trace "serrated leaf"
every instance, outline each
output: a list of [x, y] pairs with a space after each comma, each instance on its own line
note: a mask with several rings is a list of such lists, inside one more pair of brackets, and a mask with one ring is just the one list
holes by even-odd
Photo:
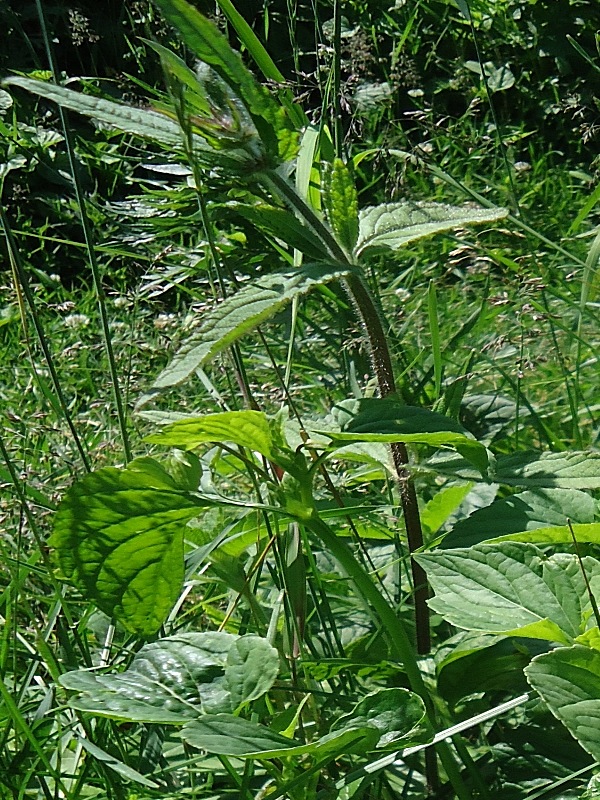
[[525, 670], [526, 677], [531, 685], [541, 696], [555, 717], [560, 720], [586, 751], [596, 759], [600, 759], [600, 651], [579, 644], [568, 648], [558, 648], [549, 653], [537, 656]]
[[159, 376], [152, 386], [156, 390], [176, 385], [184, 381], [193, 371], [202, 366], [223, 350], [289, 305], [294, 298], [307, 293], [316, 287], [345, 276], [349, 271], [336, 265], [312, 264], [297, 270], [271, 274], [255, 280], [225, 300], [206, 316], [198, 334], [190, 338], [180, 349], [171, 363]]
[[374, 746], [380, 748], [392, 746], [396, 747], [423, 740], [423, 735], [427, 732], [426, 719], [426, 712], [422, 698], [405, 689], [392, 688], [379, 690], [368, 695], [358, 702], [351, 712], [341, 717], [334, 728], [339, 731], [370, 727], [376, 729], [378, 735]]
[[293, 739], [289, 739], [263, 725], [242, 718], [227, 714], [217, 714], [207, 716], [185, 725], [180, 736], [191, 746], [219, 755], [264, 759], [278, 758], [310, 754], [322, 760], [328, 755], [332, 757], [341, 752], [351, 752], [351, 746], [366, 739], [373, 741], [374, 728], [354, 729], [330, 734], [310, 744], [303, 744]]
[[235, 712], [243, 705], [263, 696], [272, 686], [277, 676], [279, 668], [279, 658], [277, 650], [270, 645], [267, 641], [256, 636], [247, 635], [237, 640], [231, 648], [228, 654], [225, 676], [226, 685], [230, 694], [232, 708]]
[[223, 442], [232, 443], [258, 452], [272, 460], [277, 458], [276, 448], [281, 442], [281, 435], [278, 430], [276, 421], [270, 421], [263, 412], [248, 410], [223, 412], [180, 420], [165, 426], [160, 432], [150, 435], [146, 440], [152, 443], [189, 449], [197, 447], [202, 444]]
[[[81, 694], [70, 702], [73, 707], [99, 715], [135, 722], [174, 724], [183, 724], [204, 714], [215, 714], [234, 710], [241, 696], [247, 701], [261, 696], [271, 687], [278, 670], [273, 671], [273, 664], [278, 665], [277, 652], [265, 641], [256, 636], [241, 637], [222, 632], [202, 632], [178, 634], [144, 646], [134, 658], [126, 672], [115, 674], [101, 674], [83, 670], [66, 673], [60, 679], [61, 686]], [[236, 696], [232, 696], [228, 674], [232, 649], [246, 654], [247, 663], [265, 658], [266, 672], [261, 677], [254, 668], [242, 686], [234, 680]], [[234, 664], [238, 656], [233, 654]]]
[[[560, 554], [545, 558], [542, 551], [532, 545], [509, 542], [502, 542], [495, 545], [478, 545], [474, 547], [417, 555], [416, 560], [424, 567], [436, 595], [429, 602], [431, 608], [457, 627], [476, 631], [538, 638], [568, 644], [584, 630], [589, 611], [589, 599], [580, 566], [575, 556]], [[600, 563], [594, 559], [586, 557], [583, 562], [590, 581], [594, 585], [600, 578]]]
[[[552, 452], [523, 452], [498, 457], [492, 478], [495, 482], [511, 486], [527, 488], [537, 487], [543, 488], [590, 489], [600, 488], [600, 452], [569, 451], [560, 453]], [[436, 456], [428, 461], [429, 467], [440, 473], [455, 475], [467, 480], [481, 480], [481, 476], [464, 462], [453, 456]]]
[[56, 549], [61, 569], [85, 595], [109, 616], [117, 618], [129, 632], [146, 637], [153, 635], [160, 628], [180, 594], [184, 579], [183, 534], [187, 523], [209, 504], [190, 491], [181, 490], [157, 462], [148, 458], [135, 460], [126, 469], [106, 468], [88, 474], [69, 490], [62, 501], [54, 518], [54, 530], [49, 543]]
[[412, 241], [468, 225], [492, 223], [507, 216], [508, 210], [500, 208], [487, 209], [465, 206], [461, 207], [429, 202], [413, 202], [406, 201], [399, 203], [391, 203], [362, 209], [360, 213], [360, 233], [354, 252], [357, 257], [370, 247], [382, 247], [392, 249], [397, 249]]
[[[171, 149], [182, 149], [183, 138], [179, 123], [164, 114], [145, 108], [138, 108], [77, 92], [54, 84], [18, 76], [12, 76], [4, 80], [4, 85], [17, 86], [46, 99], [124, 132], [153, 140]], [[201, 162], [211, 165], [228, 166], [237, 170], [241, 169], [253, 159], [243, 149], [216, 152], [199, 135], [193, 135], [192, 139], [195, 157]]]
[[572, 523], [591, 523], [595, 515], [595, 502], [591, 496], [578, 490], [553, 488], [528, 491], [497, 500], [487, 507], [478, 510], [464, 520], [457, 523], [452, 530], [444, 539], [442, 544], [443, 548], [467, 547], [486, 541], [511, 535], [523, 532], [533, 532], [520, 540], [536, 541], [547, 540], [549, 532], [564, 529], [569, 519]]
[[434, 412], [420, 408], [407, 406], [396, 400], [385, 398], [371, 398], [358, 401], [356, 405], [356, 413], [341, 419], [342, 431], [328, 431], [320, 429], [316, 432], [326, 435], [336, 443], [353, 442], [373, 442], [388, 443], [399, 442], [425, 444], [434, 447], [450, 447], [455, 449], [477, 467], [483, 474], [487, 473], [489, 466], [488, 450], [470, 436], [457, 421]]
[[352, 252], [357, 242], [359, 234], [358, 197], [353, 178], [346, 164], [340, 158], [335, 158], [325, 178], [323, 198], [328, 219], [332, 229], [342, 245], [348, 252]]

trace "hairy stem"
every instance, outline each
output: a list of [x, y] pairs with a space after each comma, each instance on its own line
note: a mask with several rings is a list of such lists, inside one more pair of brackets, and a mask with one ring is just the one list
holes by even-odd
[[[361, 318], [369, 340], [370, 350], [381, 396], [385, 397], [396, 393], [396, 388], [387, 340], [378, 311], [370, 293], [359, 275], [350, 275], [346, 280], [348, 291]], [[392, 458], [398, 482], [404, 519], [406, 527], [409, 550], [411, 554], [421, 548], [424, 543], [415, 487], [407, 467], [409, 462], [407, 450], [404, 443], [393, 443], [391, 447]], [[427, 603], [429, 589], [425, 571], [415, 560], [411, 558], [411, 571], [413, 576], [417, 648], [420, 654], [428, 654], [431, 644], [430, 640], [429, 609]]]

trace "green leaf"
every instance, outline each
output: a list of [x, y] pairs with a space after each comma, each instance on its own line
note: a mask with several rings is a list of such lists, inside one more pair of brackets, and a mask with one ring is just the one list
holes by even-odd
[[378, 247], [397, 249], [408, 243], [422, 238], [468, 225], [491, 223], [507, 216], [508, 211], [502, 208], [488, 209], [467, 206], [459, 207], [429, 202], [413, 202], [406, 201], [364, 208], [360, 212], [360, 232], [354, 253], [359, 257], [367, 248]]
[[[569, 644], [583, 630], [590, 611], [588, 595], [579, 564], [575, 556], [560, 554], [545, 558], [540, 550], [532, 545], [509, 542], [503, 542], [495, 545], [478, 545], [474, 547], [417, 555], [416, 560], [424, 567], [436, 595], [429, 602], [431, 608], [457, 627], [476, 631], [537, 638]], [[583, 562], [592, 585], [600, 579], [600, 562], [586, 556]]]
[[228, 205], [258, 228], [281, 240], [290, 246], [297, 249], [313, 260], [319, 260], [325, 257], [323, 246], [319, 239], [307, 226], [302, 224], [290, 211], [265, 204], [251, 206], [237, 203]]
[[[492, 478], [495, 482], [511, 486], [527, 488], [537, 487], [543, 488], [592, 489], [600, 488], [600, 453], [594, 452], [570, 451], [568, 452], [523, 452], [498, 457]], [[466, 464], [456, 457], [443, 455], [429, 459], [428, 466], [439, 473], [456, 475], [467, 480], [481, 480], [481, 476]]]
[[528, 681], [544, 700], [555, 717], [561, 721], [587, 752], [596, 759], [600, 759], [600, 654], [598, 650], [578, 645], [567, 648], [558, 648], [549, 653], [537, 656], [525, 670]]
[[543, 453], [518, 453], [498, 461], [496, 481], [510, 485], [529, 487], [558, 487], [576, 489], [593, 489], [600, 488], [600, 452], [586, 452], [571, 451], [562, 453], [547, 452]]
[[282, 442], [277, 421], [270, 421], [263, 412], [249, 410], [224, 412], [186, 419], [174, 422], [164, 427], [160, 432], [151, 435], [145, 440], [153, 443], [190, 449], [205, 443], [232, 443], [259, 452], [267, 458], [273, 460], [277, 458], [276, 446]]
[[197, 369], [208, 362], [223, 350], [289, 305], [294, 298], [307, 293], [316, 287], [344, 277], [349, 271], [336, 265], [312, 264], [297, 270], [271, 274], [257, 279], [225, 300], [206, 316], [198, 334], [192, 337], [182, 346], [169, 366], [156, 379], [152, 389], [158, 390], [179, 384]]
[[489, 468], [488, 450], [470, 436], [459, 423], [452, 419], [426, 409], [407, 406], [396, 400], [386, 398], [358, 400], [354, 405], [357, 412], [353, 415], [349, 413], [340, 417], [341, 431], [316, 431], [328, 436], [335, 444], [349, 442], [376, 442], [387, 443], [400, 442], [426, 444], [435, 447], [452, 447], [477, 467], [485, 475]]
[[[18, 76], [12, 76], [4, 80], [3, 84], [19, 87], [88, 117], [124, 132], [156, 141], [170, 149], [183, 150], [183, 137], [179, 124], [174, 120], [164, 114], [145, 108], [138, 108], [73, 91], [54, 84]], [[251, 156], [242, 149], [235, 150], [231, 149], [226, 153], [214, 151], [199, 135], [193, 135], [194, 154], [199, 161], [209, 166], [219, 165], [232, 167], [238, 171], [252, 161]]]
[[225, 674], [225, 683], [230, 694], [232, 710], [236, 711], [242, 706], [264, 695], [272, 686], [277, 676], [279, 669], [279, 657], [276, 649], [271, 646], [267, 641], [256, 636], [247, 635], [238, 639], [229, 650]]
[[[84, 670], [67, 673], [60, 678], [61, 685], [82, 695], [71, 700], [72, 707], [99, 715], [134, 722], [183, 724], [204, 714], [213, 714], [232, 711], [241, 702], [247, 702], [260, 696], [270, 689], [277, 675], [278, 653], [267, 642], [256, 636], [241, 637], [222, 632], [202, 632], [178, 634], [144, 646], [136, 655], [127, 671], [117, 674], [100, 674]], [[252, 665], [250, 675], [241, 683], [236, 676], [240, 653], [244, 653], [245, 662]], [[259, 674], [255, 666], [259, 659], [264, 659], [264, 674]]]
[[218, 5], [236, 32], [240, 40], [266, 79], [280, 85], [277, 93], [287, 110], [290, 117], [298, 129], [302, 128], [307, 125], [308, 120], [302, 108], [296, 101], [291, 91], [285, 87], [285, 78], [279, 70], [250, 26], [229, 0], [218, 0]]
[[450, 533], [443, 539], [443, 548], [466, 547], [485, 541], [510, 536], [514, 540], [513, 534], [524, 532], [533, 532], [519, 539], [525, 541], [548, 541], [549, 532], [563, 531], [569, 519], [572, 523], [591, 523], [595, 515], [595, 502], [591, 496], [578, 490], [553, 488], [528, 491], [495, 501], [490, 505], [476, 511], [467, 518], [456, 524]]
[[216, 26], [185, 0], [153, 0], [164, 16], [178, 32], [185, 43], [200, 61], [211, 66], [238, 96], [248, 111], [269, 153], [273, 155], [279, 154], [284, 158], [292, 156], [288, 141], [293, 129], [284, 111], [244, 65], [240, 55], [231, 48], [227, 39]]
[[340, 158], [335, 158], [329, 170], [325, 176], [323, 199], [329, 222], [333, 231], [344, 248], [351, 253], [356, 245], [359, 233], [358, 198], [353, 178], [346, 164]]
[[61, 570], [82, 592], [110, 617], [116, 617], [128, 631], [144, 637], [152, 636], [162, 625], [180, 594], [184, 579], [183, 538], [185, 525], [209, 504], [190, 491], [181, 490], [157, 462], [149, 458], [135, 460], [126, 469], [106, 468], [88, 474], [69, 490], [60, 505], [54, 519], [54, 531], [49, 543], [56, 549]]
[[422, 740], [425, 732], [429, 733], [426, 724], [426, 711], [422, 699], [406, 689], [392, 688], [377, 691], [368, 695], [356, 704], [352, 711], [340, 718], [335, 728], [342, 731], [374, 727], [379, 734], [375, 744], [376, 748], [405, 746]]
[[228, 714], [214, 714], [184, 726], [181, 735], [184, 741], [194, 747], [219, 755], [243, 757], [278, 758], [292, 752], [304, 749], [300, 742], [287, 738], [263, 725]]
[[332, 733], [310, 744], [302, 744], [296, 740], [287, 738], [263, 725], [233, 715], [221, 713], [203, 717], [185, 725], [180, 736], [191, 746], [219, 755], [264, 759], [278, 758], [310, 754], [320, 759], [328, 756], [333, 757], [339, 753], [351, 751], [351, 746], [366, 739], [372, 741], [374, 728], [344, 730], [339, 733]]
[[530, 640], [526, 646], [522, 638], [517, 645], [513, 638], [502, 638], [499, 642], [495, 637], [470, 634], [462, 634], [465, 638], [461, 650], [455, 649], [437, 666], [437, 686], [440, 693], [450, 704], [455, 705], [463, 697], [480, 692], [499, 691], [509, 691], [513, 694], [527, 690], [527, 684], [523, 674], [523, 669], [531, 660], [530, 645], [538, 645], [537, 652], [546, 647], [546, 643]]
[[431, 535], [437, 532], [446, 521], [461, 504], [473, 487], [472, 482], [459, 485], [455, 485], [442, 488], [437, 491], [433, 497], [424, 507], [421, 511], [421, 522], [423, 526]]
[[158, 784], [143, 775], [113, 755], [108, 753], [82, 736], [78, 736], [77, 741], [85, 751], [124, 778], [129, 782], [135, 782], [152, 789], [159, 789]]

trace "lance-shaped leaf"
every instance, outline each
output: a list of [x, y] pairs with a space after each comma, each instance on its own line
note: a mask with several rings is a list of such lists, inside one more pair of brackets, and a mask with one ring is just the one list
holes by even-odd
[[299, 270], [270, 274], [256, 280], [225, 300], [204, 318], [200, 331], [183, 345], [171, 363], [159, 376], [152, 387], [158, 390], [181, 383], [195, 370], [205, 364], [220, 352], [276, 314], [292, 302], [294, 298], [307, 293], [316, 287], [344, 277], [349, 271], [336, 265], [312, 264]]
[[[536, 487], [545, 488], [594, 489], [600, 488], [600, 453], [594, 452], [572, 451], [568, 452], [521, 452], [510, 455], [498, 457], [493, 476], [495, 482], [517, 487], [530, 488]], [[481, 480], [481, 476], [458, 458], [451, 456], [436, 456], [428, 461], [428, 466], [440, 473], [455, 475], [467, 480]]]
[[446, 548], [467, 547], [486, 541], [510, 536], [514, 541], [514, 534], [530, 532], [519, 538], [523, 541], [551, 541], [552, 534], [566, 534], [564, 541], [571, 541], [570, 532], [567, 527], [567, 519], [574, 523], [593, 523], [596, 507], [595, 502], [591, 496], [578, 490], [561, 489], [553, 488], [528, 491], [497, 500], [487, 507], [477, 510], [467, 518], [456, 524], [450, 533], [444, 538], [442, 546]]
[[360, 210], [360, 229], [358, 241], [355, 248], [355, 255], [360, 256], [367, 248], [378, 247], [397, 249], [412, 241], [468, 225], [492, 223], [507, 216], [508, 211], [502, 208], [488, 209], [466, 206], [458, 207], [439, 203], [403, 201], [399, 203], [384, 204]]
[[324, 258], [324, 247], [318, 238], [307, 226], [302, 224], [290, 211], [265, 204], [255, 205], [247, 205], [238, 203], [228, 205], [259, 229], [297, 249], [311, 259], [318, 260]]
[[87, 474], [67, 492], [55, 516], [50, 545], [56, 549], [61, 569], [85, 595], [109, 616], [117, 618], [127, 630], [141, 636], [152, 636], [163, 623], [180, 594], [184, 576], [183, 541], [185, 525], [209, 504], [192, 492], [181, 490], [156, 461], [148, 458], [135, 460], [126, 469], [106, 468]]
[[293, 128], [284, 111], [269, 93], [256, 79], [243, 63], [240, 54], [232, 50], [227, 39], [216, 26], [185, 0], [153, 0], [164, 16], [176, 29], [185, 43], [200, 61], [211, 66], [236, 94], [247, 109], [268, 151], [273, 155], [279, 154], [284, 159], [292, 156], [294, 149], [292, 142]]
[[[59, 679], [64, 687], [80, 694], [71, 700], [72, 707], [100, 715], [134, 722], [183, 724], [202, 715], [233, 711], [242, 704], [260, 697], [270, 689], [277, 675], [279, 664], [278, 653], [267, 641], [253, 635], [239, 637], [222, 631], [178, 634], [144, 646], [135, 657], [126, 672], [115, 674], [102, 674], [84, 670], [67, 673]], [[240, 670], [240, 663], [244, 664], [243, 676]]]
[[[493, 545], [478, 545], [472, 548], [441, 551], [416, 556], [417, 561], [424, 567], [436, 595], [429, 602], [431, 608], [457, 627], [482, 632], [530, 637], [570, 644], [584, 629], [590, 610], [590, 604], [580, 565], [575, 556], [560, 554], [545, 558], [540, 550], [532, 545], [509, 542], [503, 542]], [[600, 579], [600, 562], [586, 556], [584, 566], [593, 587]]]
[[267, 759], [298, 756], [309, 754], [321, 761], [328, 757], [332, 758], [339, 754], [352, 752], [356, 749], [363, 751], [372, 747], [379, 737], [377, 730], [373, 727], [356, 728], [332, 733], [310, 744], [303, 744], [294, 739], [289, 739], [261, 724], [231, 715], [222, 713], [203, 717], [185, 725], [180, 736], [192, 746], [213, 754], [258, 759]]
[[537, 656], [525, 670], [526, 677], [531, 685], [541, 696], [553, 713], [588, 752], [596, 759], [600, 759], [600, 652], [596, 649], [577, 645], [567, 648], [558, 648], [549, 653]]
[[487, 473], [489, 466], [488, 450], [473, 438], [459, 423], [452, 419], [428, 410], [404, 405], [400, 402], [389, 398], [370, 398], [358, 401], [355, 405], [357, 413], [340, 418], [342, 425], [342, 431], [328, 431], [320, 429], [316, 432], [329, 436], [337, 445], [349, 442], [379, 442], [383, 443], [408, 442], [429, 445], [433, 447], [450, 447], [456, 450], [478, 468], [483, 474]]
[[336, 158], [325, 176], [324, 191], [323, 198], [329, 222], [340, 243], [346, 248], [348, 252], [352, 252], [357, 242], [359, 233], [358, 198], [353, 178], [346, 164], [341, 159]]
[[[3, 81], [6, 85], [17, 86], [85, 116], [108, 125], [121, 131], [153, 140], [170, 149], [183, 150], [183, 136], [178, 122], [166, 115], [146, 108], [137, 108], [77, 92], [55, 84], [18, 76], [12, 76]], [[195, 134], [192, 138], [195, 157], [208, 166], [219, 165], [240, 171], [253, 161], [252, 156], [241, 148], [217, 152], [208, 145], [203, 138]]]

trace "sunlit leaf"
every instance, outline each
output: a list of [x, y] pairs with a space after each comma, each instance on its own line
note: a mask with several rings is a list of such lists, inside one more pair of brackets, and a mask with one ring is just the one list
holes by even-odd
[[158, 432], [147, 437], [148, 442], [188, 449], [194, 448], [205, 443], [233, 443], [258, 452], [270, 459], [276, 459], [276, 446], [282, 442], [276, 421], [271, 420], [261, 412], [249, 410], [225, 412], [189, 418], [171, 423]]
[[535, 658], [525, 671], [528, 681], [541, 696], [553, 713], [588, 752], [596, 759], [600, 759], [600, 651], [577, 644], [567, 648], [559, 648]]
[[174, 27], [185, 43], [199, 60], [213, 68], [237, 96], [247, 109], [259, 134], [269, 153], [281, 156], [284, 160], [293, 156], [295, 147], [293, 141], [295, 133], [285, 111], [256, 79], [250, 70], [245, 66], [239, 53], [232, 49], [226, 37], [216, 26], [185, 0], [153, 0], [163, 15]]
[[487, 209], [465, 206], [459, 207], [429, 202], [414, 202], [404, 201], [400, 203], [390, 203], [366, 208], [360, 211], [360, 231], [354, 254], [359, 257], [367, 248], [378, 247], [397, 249], [410, 242], [439, 233], [452, 230], [469, 225], [491, 223], [507, 216], [507, 210], [501, 208]]
[[208, 362], [223, 350], [289, 305], [295, 297], [305, 294], [314, 288], [345, 276], [348, 272], [336, 265], [312, 264], [297, 270], [267, 275], [256, 279], [218, 305], [213, 311], [206, 315], [199, 333], [186, 341], [168, 367], [159, 375], [152, 387], [156, 390], [180, 384], [195, 370]]
[[[277, 674], [279, 663], [277, 651], [257, 635], [240, 637], [222, 632], [202, 632], [177, 634], [146, 645], [137, 653], [129, 668], [123, 673], [103, 674], [84, 670], [67, 673], [59, 680], [65, 688], [80, 693], [70, 701], [75, 708], [96, 714], [129, 721], [182, 724], [201, 715], [232, 711], [242, 703], [258, 698], [271, 688]], [[240, 654], [248, 668], [243, 678], [239, 675]], [[258, 668], [259, 661], [264, 665], [262, 670]]]
[[[590, 612], [590, 603], [579, 563], [575, 555], [557, 554], [547, 558], [533, 545], [509, 542], [502, 542], [494, 545], [478, 545], [470, 548], [434, 552], [415, 556], [426, 572], [436, 596], [429, 601], [431, 608], [457, 627], [480, 632], [500, 633], [537, 638], [569, 644], [583, 631]], [[586, 556], [584, 565], [592, 586], [600, 580], [600, 562]]]
[[345, 163], [341, 159], [336, 158], [325, 176], [323, 199], [329, 222], [338, 239], [348, 252], [352, 252], [358, 239], [359, 233], [358, 198], [353, 177]]
[[341, 717], [336, 726], [336, 730], [349, 730], [357, 728], [374, 728], [378, 731], [377, 748], [392, 746], [396, 747], [422, 740], [427, 731], [425, 706], [421, 698], [407, 689], [389, 688], [371, 693], [358, 702], [350, 713]]
[[226, 686], [230, 694], [230, 701], [233, 710], [260, 697], [270, 689], [276, 679], [279, 668], [279, 657], [277, 651], [267, 641], [256, 636], [247, 635], [238, 639], [229, 650], [225, 674]]
[[310, 754], [320, 759], [350, 752], [353, 745], [376, 741], [379, 738], [374, 728], [352, 729], [330, 734], [312, 743], [306, 744], [287, 738], [263, 725], [242, 718], [227, 714], [215, 714], [203, 717], [186, 725], [181, 732], [182, 739], [192, 746], [219, 755], [265, 759], [278, 758]]
[[[528, 451], [497, 457], [493, 478], [495, 482], [511, 486], [526, 488], [538, 487], [543, 488], [592, 489], [600, 488], [600, 453], [579, 451], [559, 452], [536, 452]], [[435, 456], [426, 464], [429, 468], [443, 474], [455, 475], [467, 480], [481, 480], [481, 475], [459, 458], [445, 454]]]
[[186, 524], [209, 504], [192, 492], [180, 489], [158, 463], [150, 459], [138, 459], [125, 469], [105, 468], [86, 475], [68, 491], [61, 503], [54, 519], [54, 531], [49, 544], [56, 549], [62, 572], [92, 601], [110, 617], [116, 617], [128, 630], [141, 636], [151, 636], [159, 629], [179, 596], [184, 578], [183, 537]]
[[[19, 87], [104, 124], [108, 125], [120, 131], [156, 141], [168, 148], [182, 150], [183, 136], [178, 122], [166, 115], [150, 109], [134, 107], [74, 91], [55, 84], [19, 76], [12, 76], [3, 81], [6, 85]], [[242, 149], [215, 152], [198, 134], [192, 137], [195, 158], [209, 165], [229, 166], [237, 170], [243, 169], [244, 165], [252, 163], [252, 158]]]

